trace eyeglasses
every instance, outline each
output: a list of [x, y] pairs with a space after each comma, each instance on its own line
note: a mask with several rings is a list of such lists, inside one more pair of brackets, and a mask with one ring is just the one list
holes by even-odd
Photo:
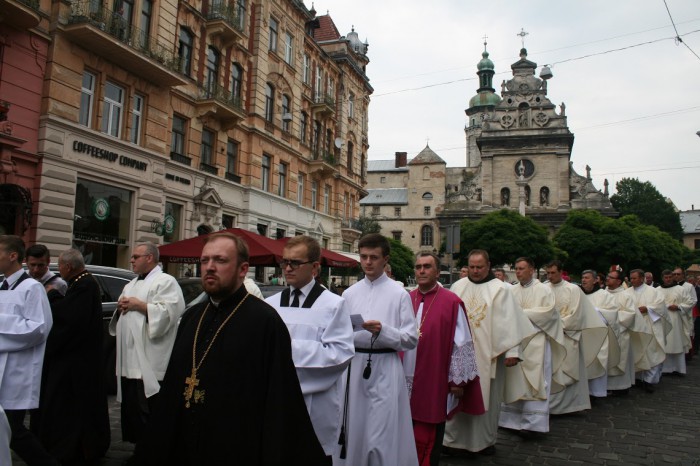
[[137, 260], [142, 257], [146, 256], [150, 256], [153, 254], [143, 254], [139, 255], [135, 254], [131, 256], [131, 259], [136, 260]]
[[620, 279], [622, 278], [618, 277], [607, 275], [606, 277], [607, 279], [622, 280]]
[[315, 261], [308, 261], [290, 260], [284, 259], [279, 262], [279, 264], [280, 268], [284, 269], [288, 266], [293, 270], [294, 270], [305, 264], [313, 263]]

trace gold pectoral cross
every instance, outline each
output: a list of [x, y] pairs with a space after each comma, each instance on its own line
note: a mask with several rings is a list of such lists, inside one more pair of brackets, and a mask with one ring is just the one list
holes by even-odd
[[193, 366], [192, 373], [190, 377], [186, 377], [185, 381], [186, 387], [184, 393], [184, 397], [186, 402], [185, 407], [188, 408], [190, 407], [190, 401], [193, 397], [194, 387], [199, 386], [199, 379], [196, 378], [196, 370]]

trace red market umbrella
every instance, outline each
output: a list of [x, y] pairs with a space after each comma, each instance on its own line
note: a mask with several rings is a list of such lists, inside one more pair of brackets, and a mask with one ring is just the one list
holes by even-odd
[[[358, 266], [360, 264], [355, 260], [327, 249], [321, 248], [321, 263], [322, 265], [334, 268], [346, 268]], [[277, 242], [285, 245], [290, 238], [286, 237], [276, 241]]]
[[[251, 266], [261, 265], [266, 266], [274, 266], [278, 264], [282, 257], [283, 246], [280, 242], [240, 228], [232, 228], [221, 231], [231, 233], [242, 238], [248, 245], [250, 258], [249, 262]], [[163, 263], [198, 263], [200, 259], [204, 244], [203, 239], [209, 235], [204, 235], [167, 244], [159, 247], [160, 258]]]

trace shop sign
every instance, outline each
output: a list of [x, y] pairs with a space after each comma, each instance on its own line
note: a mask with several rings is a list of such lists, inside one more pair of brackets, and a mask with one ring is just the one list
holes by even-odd
[[175, 229], [176, 224], [176, 220], [175, 219], [172, 215], [168, 214], [164, 218], [163, 226], [165, 233], [169, 235], [173, 233]]
[[112, 163], [117, 163], [122, 166], [130, 167], [136, 170], [143, 171], [147, 170], [148, 163], [122, 155], [120, 155], [107, 149], [91, 145], [81, 141], [75, 140], [73, 143], [73, 149], [75, 152], [89, 154], [94, 158], [105, 160]]
[[86, 241], [99, 243], [119, 245], [126, 244], [126, 239], [97, 233], [75, 232], [74, 237], [75, 240]]
[[166, 173], [164, 177], [168, 180], [174, 181], [185, 185], [189, 185], [191, 184], [191, 180], [187, 178], [182, 177], [170, 173]]

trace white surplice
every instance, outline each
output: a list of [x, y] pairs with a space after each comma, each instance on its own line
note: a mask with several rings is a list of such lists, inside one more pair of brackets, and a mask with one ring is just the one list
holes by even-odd
[[137, 311], [129, 311], [122, 315], [117, 308], [110, 322], [109, 329], [111, 335], [116, 335], [116, 352], [117, 400], [121, 402], [121, 377], [132, 379], [142, 379], [146, 397], [154, 396], [160, 389], [159, 381], [163, 379], [169, 360], [176, 335], [178, 322], [185, 309], [185, 304], [182, 291], [175, 278], [163, 272], [157, 265], [144, 279], [140, 280], [136, 278], [126, 285], [120, 297], [134, 297], [146, 303], [148, 317]]
[[504, 389], [505, 384], [513, 385], [510, 393], [524, 393], [527, 387], [521, 386], [523, 379], [507, 379], [503, 359], [512, 357], [522, 359], [520, 346], [523, 341], [536, 333], [536, 329], [522, 311], [512, 293], [510, 286], [495, 278], [486, 282], [477, 284], [465, 277], [456, 282], [450, 289], [463, 300], [474, 340], [481, 387], [486, 413], [478, 416], [461, 413], [457, 413], [451, 420], [447, 421], [443, 445], [452, 448], [464, 449], [474, 452], [480, 451], [496, 443], [499, 417], [502, 402], [512, 402], [516, 399], [506, 399]]
[[663, 363], [665, 359], [665, 345], [666, 335], [670, 330], [666, 308], [663, 295], [658, 290], [643, 283], [640, 287], [635, 288], [631, 287], [624, 291], [632, 297], [636, 310], [643, 306], [647, 307], [647, 313], [643, 314], [645, 319], [649, 324], [654, 334], [654, 338], [647, 347], [645, 354], [639, 365], [649, 368], [638, 372], [636, 377], [648, 383], [655, 384], [659, 382]]
[[373, 320], [381, 321], [382, 330], [372, 344], [372, 334], [365, 330], [355, 332], [354, 341], [356, 349], [380, 349], [395, 350], [396, 352], [371, 354], [371, 374], [367, 380], [363, 376], [370, 354], [356, 352], [350, 367], [348, 412], [347, 417], [347, 458], [343, 460], [334, 454], [333, 463], [354, 466], [395, 465], [408, 466], [418, 465], [408, 393], [402, 364], [397, 352], [414, 349], [418, 341], [417, 327], [409, 294], [384, 274], [372, 282], [366, 277], [350, 287], [343, 294], [350, 315], [360, 314], [364, 321]]
[[50, 307], [44, 287], [34, 279], [28, 277], [17, 283], [25, 271], [21, 269], [6, 278], [10, 288], [0, 292], [0, 405], [6, 410], [17, 410], [38, 408], [42, 369], [46, 342], [53, 322]]
[[589, 392], [591, 396], [600, 397], [606, 397], [608, 388], [608, 375], [609, 369], [618, 366], [621, 358], [620, 353], [620, 345], [619, 341], [620, 327], [616, 301], [613, 296], [602, 288], [586, 296], [608, 328], [608, 334], [594, 362], [587, 369], [589, 380]]
[[[666, 358], [664, 361], [662, 371], [664, 373], [671, 373], [675, 372], [685, 374], [686, 368], [685, 354], [691, 347], [690, 336], [686, 333], [684, 321], [684, 315], [688, 309], [684, 307], [686, 296], [685, 291], [680, 285], [676, 285], [666, 288], [660, 286], [657, 290], [663, 295], [667, 310], [667, 316], [671, 326], [670, 332], [666, 336], [666, 342], [665, 346]], [[673, 305], [679, 306], [675, 311], [669, 308]]]
[[564, 326], [566, 357], [559, 371], [553, 373], [553, 378], [567, 387], [563, 390], [550, 396], [550, 413], [555, 414], [562, 414], [590, 409], [587, 368], [595, 361], [608, 333], [607, 327], [601, 320], [599, 315], [579, 287], [563, 280], [556, 284], [549, 283], [554, 293], [556, 306]]
[[[282, 292], [267, 298], [266, 302], [275, 308], [287, 326], [290, 334], [292, 346], [292, 356], [308, 411], [317, 436], [327, 455], [337, 454], [343, 407], [343, 374], [354, 354], [354, 336], [351, 322], [344, 299], [325, 289], [310, 307], [288, 307], [281, 304]], [[315, 284], [314, 280], [301, 288], [300, 306], [303, 306]]]
[[618, 340], [620, 344], [620, 363], [615, 367], [609, 367], [608, 386], [609, 390], [624, 390], [630, 388], [635, 382], [635, 369], [642, 362], [649, 344], [654, 338], [651, 326], [635, 306], [633, 298], [629, 293], [625, 293], [625, 288], [621, 287], [605, 290], [613, 297], [618, 315], [618, 320], [620, 324], [620, 331]]
[[[535, 334], [522, 343], [522, 363], [505, 369], [510, 377], [522, 377], [525, 381], [526, 392], [518, 395], [518, 400], [502, 405], [498, 426], [512, 429], [542, 432], [549, 432], [549, 399], [552, 389], [552, 367], [558, 369], [566, 355], [562, 322], [555, 308], [554, 296], [550, 288], [533, 278], [527, 285], [518, 284], [510, 287], [518, 303], [537, 330]], [[564, 388], [557, 384], [557, 391]]]

